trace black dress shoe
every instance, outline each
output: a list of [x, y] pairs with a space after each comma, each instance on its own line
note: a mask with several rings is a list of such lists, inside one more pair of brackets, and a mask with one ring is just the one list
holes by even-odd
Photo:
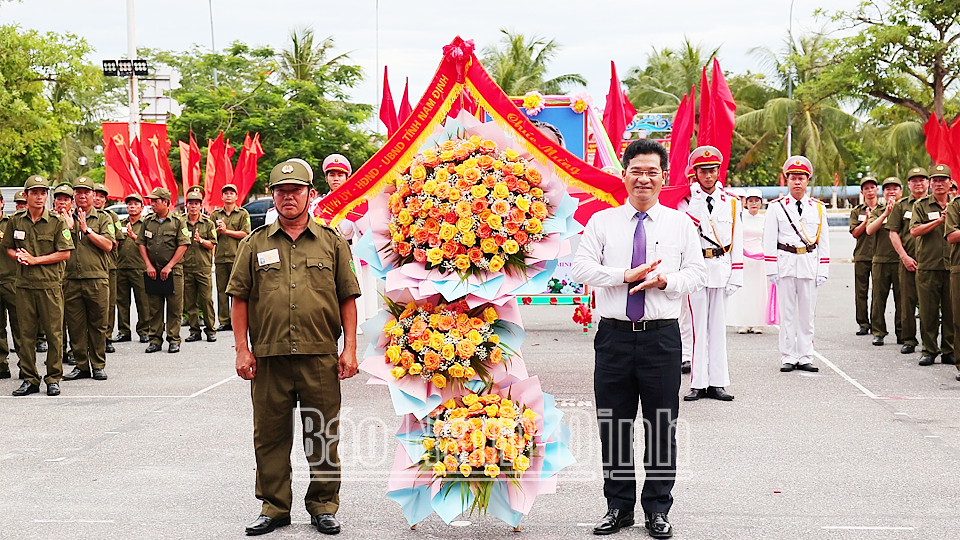
[[815, 366], [811, 363], [808, 363], [804, 364], [798, 364], [795, 369], [811, 372], [819, 372], [819, 368]]
[[11, 372], [8, 370], [3, 370], [1, 371], [0, 372], [0, 379], [8, 379], [12, 377]]
[[48, 346], [47, 342], [38, 342], [36, 345], [36, 352], [47, 352], [48, 350]]
[[866, 335], [870, 332], [870, 328], [861, 326], [857, 332], [855, 334], [859, 336]]
[[107, 340], [105, 347], [105, 352], [108, 353], [115, 353], [116, 351], [112, 341]]
[[957, 363], [953, 354], [945, 354], [941, 356], [941, 364], [955, 365]]
[[918, 364], [921, 366], [929, 366], [934, 364], [935, 358], [934, 356], [927, 355], [923, 355], [919, 361]]
[[162, 350], [162, 346], [158, 344], [151, 343], [144, 352], [149, 353], [153, 353], [158, 352]]
[[186, 342], [193, 342], [200, 341], [202, 337], [198, 334], [191, 334], [186, 338], [183, 340]]
[[681, 373], [685, 374], [689, 374], [691, 370], [691, 362], [689, 361], [683, 361], [681, 365]]
[[872, 342], [872, 345], [877, 346], [883, 346], [884, 344], [884, 338], [880, 336], [875, 336]]
[[92, 371], [92, 378], [95, 380], [107, 380], [108, 377], [103, 369], [93, 368]]
[[311, 517], [311, 523], [316, 527], [318, 531], [324, 534], [332, 535], [340, 533], [341, 529], [341, 524], [333, 514], [320, 514]]
[[904, 344], [901, 348], [900, 353], [903, 354], [913, 354], [915, 351], [915, 346], [910, 344]]
[[170, 343], [168, 347], [168, 353], [178, 353], [180, 352], [180, 348], [179, 344], [174, 343]]
[[230, 324], [226, 324], [218, 326], [217, 330], [222, 332], [223, 331], [232, 331], [232, 325]]
[[593, 529], [594, 535], [609, 535], [617, 532], [622, 528], [634, 525], [634, 512], [617, 509], [609, 509], [607, 513]]
[[790, 372], [797, 368], [795, 364], [787, 363], [786, 363], [781, 365], [780, 371], [783, 372]]
[[689, 392], [683, 398], [684, 401], [695, 401], [705, 397], [707, 397], [707, 389], [697, 389], [691, 388]]
[[57, 396], [61, 394], [60, 388], [58, 383], [48, 383], [46, 392], [47, 396]]
[[734, 400], [734, 396], [726, 392], [723, 387], [708, 387], [706, 391], [706, 397], [722, 401], [730, 401]]
[[71, 352], [65, 352], [63, 358], [63, 364], [75, 366], [76, 364], [76, 360], [74, 354]]
[[275, 530], [276, 528], [290, 525], [291, 521], [289, 516], [275, 519], [261, 514], [257, 519], [247, 525], [245, 529], [246, 535], [251, 536], [266, 534]]
[[65, 381], [70, 381], [82, 379], [86, 379], [91, 378], [91, 372], [82, 370], [78, 368], [74, 368], [70, 373], [66, 374], [61, 378]]
[[127, 342], [132, 341], [132, 339], [130, 335], [124, 334], [117, 334], [115, 338], [114, 339], [115, 342]]
[[960, 373], [959, 371], [956, 377], [956, 380], [959, 381], [960, 381]]
[[671, 538], [673, 535], [673, 529], [667, 518], [667, 514], [662, 512], [660, 512], [646, 515], [645, 523], [645, 527], [652, 538]]
[[217, 341], [217, 337], [214, 335], [209, 335], [206, 337], [206, 341], [209, 342], [215, 342]]
[[38, 393], [40, 389], [38, 385], [32, 384], [25, 380], [18, 389], [13, 391], [12, 395], [18, 397], [25, 396], [31, 394]]
[[140, 343], [148, 343], [149, 341], [149, 336], [144, 334], [142, 335], [140, 335], [139, 338]]

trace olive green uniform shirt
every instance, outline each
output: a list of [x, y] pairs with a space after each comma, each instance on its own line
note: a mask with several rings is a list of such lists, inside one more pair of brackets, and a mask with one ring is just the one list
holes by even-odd
[[[63, 218], [45, 209], [37, 221], [33, 223], [28, 214], [29, 210], [24, 209], [9, 217], [0, 246], [4, 249], [24, 249], [34, 256], [44, 256], [60, 251], [70, 251], [74, 250], [73, 236]], [[17, 287], [25, 289], [52, 289], [61, 287], [66, 263], [61, 262], [54, 264], [33, 265], [29, 266], [18, 265]]]
[[[158, 271], [171, 260], [179, 246], [189, 246], [191, 242], [185, 219], [177, 214], [170, 212], [162, 222], [156, 214], [152, 214], [145, 219], [141, 218], [144, 222], [143, 234], [139, 236], [136, 244], [146, 246], [148, 256], [152, 264]], [[183, 258], [174, 266], [174, 270], [183, 268]]]
[[[872, 236], [876, 236], [876, 245], [873, 260], [874, 263], [897, 263], [900, 259], [891, 242], [889, 236], [889, 232], [883, 224]], [[881, 216], [885, 209], [885, 205], [878, 205], [871, 214], [868, 224], [873, 222]], [[889, 222], [890, 215], [886, 218]]]
[[[16, 260], [8, 256], [5, 250], [0, 254], [0, 283], [10, 283], [11, 285], [16, 281], [17, 271], [19, 265]], [[4, 237], [6, 227], [10, 217], [6, 215], [0, 215], [0, 242]]]
[[108, 269], [112, 271], [118, 269], [119, 251], [116, 249], [119, 236], [118, 232], [121, 226], [121, 222], [117, 214], [109, 210], [101, 210], [99, 211], [104, 212], [110, 216], [114, 229], [114, 249], [108, 253]]
[[[146, 269], [145, 264], [139, 252], [138, 243], [127, 235], [127, 228], [131, 226], [129, 218], [124, 218], [121, 222], [116, 234], [118, 239], [118, 246], [116, 250], [118, 256], [117, 267], [120, 269], [133, 269], [143, 271]], [[144, 218], [142, 215], [139, 220], [132, 225], [134, 234], [141, 238], [143, 231]]]
[[[877, 240], [877, 235], [867, 235], [865, 231], [862, 235], [856, 239], [856, 245], [853, 252], [853, 258], [854, 262], [869, 262], [873, 260], [873, 256], [876, 248]], [[866, 222], [869, 217], [870, 210], [865, 203], [861, 203], [851, 210], [849, 221], [849, 230], [851, 232], [862, 223]], [[882, 209], [882, 204], [878, 204], [877, 207]]]
[[[916, 259], [918, 263], [918, 270], [948, 270], [950, 262], [950, 252], [949, 245], [946, 241], [943, 222], [932, 231], [924, 236], [916, 237], [917, 243], [917, 250]], [[932, 194], [918, 200], [914, 205], [910, 225], [911, 227], [935, 220], [946, 209], [939, 205]]]
[[217, 234], [215, 225], [212, 220], [201, 215], [195, 224], [191, 224], [188, 219], [185, 220], [191, 242], [183, 258], [183, 263], [185, 271], [203, 271], [208, 274], [212, 271], [214, 250], [208, 249], [194, 241], [194, 232], [199, 229], [201, 238], [217, 244]]
[[[236, 231], [251, 232], [251, 221], [248, 211], [238, 206], [233, 212], [228, 215], [221, 207], [212, 212], [210, 218], [215, 224], [219, 220], [223, 220], [227, 229]], [[239, 244], [241, 240], [236, 239], [226, 234], [218, 234], [218, 243], [215, 256], [215, 263], [233, 263], [237, 256]]]
[[244, 299], [248, 302], [248, 322], [253, 354], [257, 357], [299, 355], [338, 354], [337, 341], [342, 331], [339, 303], [361, 294], [357, 280], [350, 264], [352, 257], [347, 241], [335, 230], [310, 220], [305, 230], [295, 242], [282, 230], [279, 221], [259, 228], [241, 242], [227, 290], [229, 295]]
[[[960, 197], [956, 197], [947, 205], [944, 232], [945, 237], [952, 232], [960, 229]], [[960, 273], [960, 243], [948, 243], [950, 250], [950, 255], [949, 268], [952, 273]], [[953, 291], [950, 293], [955, 295], [959, 292]], [[955, 314], [955, 319], [959, 314]]]
[[912, 197], [912, 195], [906, 195], [896, 202], [884, 226], [889, 231], [894, 231], [898, 233], [905, 251], [912, 258], [916, 258], [916, 239], [909, 233], [911, 219], [913, 214], [913, 207], [917, 199]]
[[[85, 232], [81, 231], [79, 221], [76, 214], [73, 214], [74, 224], [72, 231], [75, 249], [71, 256], [66, 262], [66, 279], [82, 279], [101, 278], [105, 279], [109, 277], [111, 255], [95, 245]], [[86, 225], [96, 233], [101, 235], [115, 243], [115, 226], [112, 218], [107, 212], [91, 208], [86, 220]]]

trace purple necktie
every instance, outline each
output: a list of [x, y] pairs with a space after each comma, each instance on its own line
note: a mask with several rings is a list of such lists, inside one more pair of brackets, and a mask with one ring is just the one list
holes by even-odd
[[[637, 212], [638, 221], [633, 240], [632, 269], [646, 262], [646, 237], [644, 221], [648, 214], [642, 212]], [[644, 314], [645, 291], [639, 291], [631, 295], [628, 295], [626, 312], [629, 319], [634, 322], [641, 320]], [[629, 283], [630, 290], [641, 282]]]

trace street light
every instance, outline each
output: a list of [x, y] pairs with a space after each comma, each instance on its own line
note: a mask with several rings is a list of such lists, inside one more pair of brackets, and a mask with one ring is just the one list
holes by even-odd
[[[794, 47], [792, 33], [792, 17], [794, 2], [796, 0], [791, 0], [789, 15], [788, 31], [789, 41], [789, 50], [790, 56], [788, 56], [788, 99], [792, 101], [792, 93], [793, 89], [792, 84], [793, 70], [792, 56]], [[792, 117], [788, 116], [788, 124], [786, 132], [787, 160], [792, 154]]]

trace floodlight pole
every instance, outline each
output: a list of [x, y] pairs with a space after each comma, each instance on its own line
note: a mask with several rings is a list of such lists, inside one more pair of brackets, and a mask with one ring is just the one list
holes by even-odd
[[[208, 0], [210, 20], [211, 46], [211, 50], [213, 54], [216, 54], [215, 42], [214, 25], [213, 15], [212, 0]], [[214, 67], [213, 72], [213, 82], [214, 88], [218, 88], [218, 73], [216, 67]]]
[[[789, 23], [788, 30], [789, 42], [788, 71], [788, 99], [792, 100], [793, 94], [793, 87], [792, 83], [793, 71], [793, 63], [792, 58], [794, 47], [792, 32], [792, 13], [795, 0], [791, 0], [789, 16]], [[787, 160], [792, 154], [792, 117], [788, 116], [788, 124], [786, 132], [786, 136]]]
[[[135, 137], [139, 137], [140, 111], [140, 102], [138, 78], [134, 72], [130, 72], [129, 101], [130, 115], [128, 124], [129, 126], [129, 141], [131, 142]], [[137, 59], [135, 25], [135, 0], [127, 0], [127, 35], [128, 57], [131, 61]]]

